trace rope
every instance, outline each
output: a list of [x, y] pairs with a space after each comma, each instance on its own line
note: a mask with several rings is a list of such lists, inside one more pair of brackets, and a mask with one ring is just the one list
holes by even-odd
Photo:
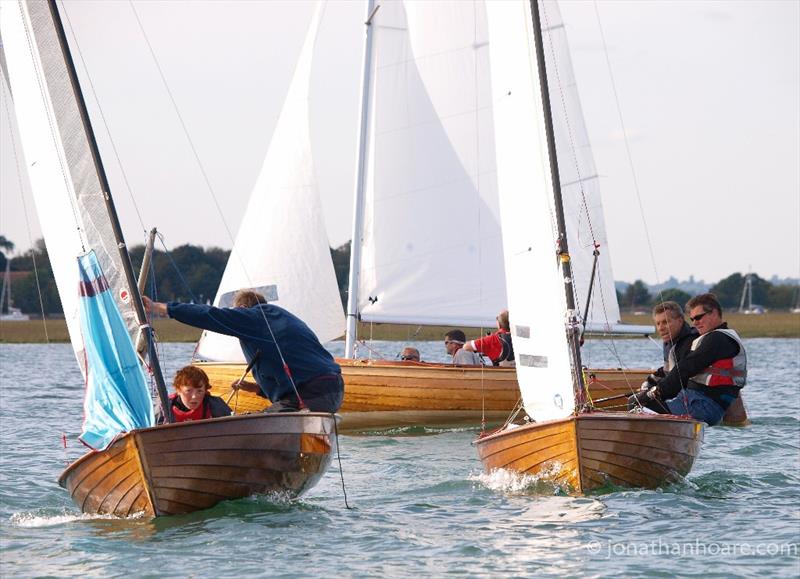
[[62, 0], [61, 5], [61, 10], [69, 27], [71, 35], [75, 45], [76, 51], [82, 64], [93, 98], [98, 109], [103, 126], [112, 148], [113, 153], [119, 167], [121, 175], [141, 228], [146, 231], [145, 225], [125, 170], [107, 121], [93, 82], [92, 77], [87, 66], [76, 35], [66, 9], [66, 3]]
[[[163, 247], [167, 258], [175, 271], [184, 287], [188, 292], [191, 298], [192, 302], [196, 303], [197, 300], [176, 262], [172, 257], [171, 252], [167, 247], [164, 240], [164, 236], [158, 232], [157, 236]], [[150, 269], [154, 269], [154, 267]]]
[[346, 488], [343, 473], [343, 469], [341, 459], [338, 426], [335, 414], [333, 416], [334, 426], [336, 441], [337, 455], [337, 459], [339, 466], [340, 476], [342, 487], [345, 505], [347, 509], [352, 509], [349, 504], [347, 499]]

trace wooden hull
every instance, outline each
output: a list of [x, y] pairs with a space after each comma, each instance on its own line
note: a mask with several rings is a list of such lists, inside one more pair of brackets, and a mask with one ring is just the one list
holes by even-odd
[[[479, 425], [483, 419], [488, 423], [502, 423], [520, 399], [515, 370], [510, 368], [474, 367], [429, 363], [338, 359], [345, 383], [345, 397], [341, 412], [343, 430], [350, 430], [413, 425]], [[246, 392], [234, 393], [229, 386], [241, 376], [245, 366], [240, 364], [198, 363], [208, 374], [215, 394], [225, 399], [236, 413], [258, 412], [270, 405], [264, 398]], [[636, 392], [651, 370], [593, 369], [586, 372], [589, 395], [595, 401]], [[598, 403], [597, 408], [625, 410], [628, 400], [621, 398]]]
[[645, 488], [654, 488], [678, 480], [689, 472], [699, 452], [703, 437], [703, 423], [683, 418], [610, 412], [581, 414], [560, 420], [525, 425], [491, 434], [476, 441], [477, 450], [486, 472], [504, 469], [526, 474], [561, 485], [568, 485], [573, 492], [582, 493], [601, 487], [608, 481], [618, 485]]
[[246, 497], [255, 494], [278, 493], [290, 499], [313, 487], [328, 467], [336, 444], [333, 415], [324, 413], [288, 413], [238, 416], [166, 425], [133, 431], [120, 437], [105, 450], [89, 452], [69, 466], [59, 478], [59, 484], [66, 489], [83, 512], [93, 514], [108, 514], [124, 517], [140, 513], [149, 516], [172, 515], [206, 509], [224, 500]]

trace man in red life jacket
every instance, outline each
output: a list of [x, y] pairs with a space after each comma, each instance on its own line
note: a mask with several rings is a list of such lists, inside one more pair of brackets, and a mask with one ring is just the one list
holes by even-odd
[[510, 323], [508, 310], [503, 310], [496, 318], [498, 330], [494, 333], [479, 339], [468, 341], [462, 348], [469, 352], [478, 352], [488, 357], [492, 362], [494, 366], [515, 366], [515, 361], [510, 329]]
[[700, 335], [692, 341], [690, 352], [657, 384], [656, 393], [662, 400], [666, 400], [670, 413], [678, 415], [689, 415], [712, 426], [721, 423], [727, 409], [738, 399], [741, 388], [745, 385], [747, 373], [745, 348], [738, 334], [723, 322], [721, 306], [713, 294], [707, 293], [692, 298], [686, 305], [686, 310]]

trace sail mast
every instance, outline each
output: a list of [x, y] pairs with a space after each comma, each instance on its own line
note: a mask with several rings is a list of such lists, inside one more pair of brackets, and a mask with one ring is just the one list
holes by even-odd
[[551, 174], [558, 235], [558, 256], [563, 274], [568, 317], [568, 340], [572, 362], [573, 383], [578, 401], [580, 401], [584, 387], [580, 352], [579, 337], [580, 332], [577, 320], [572, 270], [568, 247], [566, 226], [557, 157], [551, 105], [548, 84], [538, 0], [530, 0], [533, 24], [534, 40], [538, 71], [541, 79], [540, 85]]
[[165, 384], [154, 344], [153, 331], [147, 321], [141, 297], [126, 246], [110, 189], [86, 106], [56, 2], [55, 0], [49, 0], [48, 5], [52, 16], [55, 29], [68, 73], [97, 174], [101, 184], [106, 208], [116, 242], [126, 281], [139, 325], [148, 343], [150, 362], [162, 407], [169, 422], [173, 422], [171, 410]]
[[358, 158], [356, 172], [356, 186], [353, 225], [351, 240], [351, 252], [348, 291], [345, 358], [354, 358], [358, 318], [358, 306], [361, 260], [361, 239], [363, 235], [364, 207], [365, 198], [366, 156], [368, 142], [369, 120], [370, 113], [369, 108], [372, 60], [372, 44], [373, 40], [372, 19], [379, 6], [375, 6], [374, 0], [368, 0], [363, 68], [360, 124]]

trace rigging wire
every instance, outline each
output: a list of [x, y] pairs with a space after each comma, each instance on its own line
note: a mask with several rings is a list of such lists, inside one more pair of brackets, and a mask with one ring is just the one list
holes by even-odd
[[135, 198], [126, 172], [107, 121], [103, 108], [100, 103], [100, 99], [95, 88], [94, 83], [79, 43], [77, 35], [74, 30], [66, 8], [66, 3], [62, 0], [61, 5], [61, 10], [68, 25], [75, 49], [79, 57], [93, 97], [99, 113], [102, 124], [104, 128], [122, 176], [128, 195], [133, 206], [142, 230], [146, 232], [146, 228], [142, 216]]
[[[178, 107], [176, 100], [168, 83], [166, 77], [143, 25], [133, 1], [129, 0], [129, 4], [156, 68], [193, 155], [195, 161], [230, 242], [235, 247], [234, 237], [222, 211], [218, 197], [202, 162], [196, 147]], [[263, 308], [259, 308], [265, 325], [274, 344], [285, 373], [302, 407], [303, 405], [293, 377], [284, 357], [283, 352], [277, 341]], [[239, 259], [239, 264], [246, 277], [248, 283], [252, 288], [253, 284], [248, 274], [247, 268], [234, 248], [229, 259]], [[327, 1], [323, 5], [319, 20], [321, 23], [327, 9]], [[315, 45], [318, 37], [319, 25], [314, 38]]]
[[[13, 133], [9, 131], [12, 152], [14, 159], [16, 169], [18, 186], [20, 194], [28, 239], [31, 249], [32, 264], [34, 269], [34, 275], [40, 307], [41, 317], [46, 343], [50, 344], [46, 320], [45, 319], [45, 311], [38, 267], [36, 261], [36, 253], [31, 231], [32, 231], [24, 191], [22, 180], [22, 171], [15, 140]], [[9, 129], [12, 127], [12, 123], [8, 103], [12, 97], [4, 82], [0, 82], [0, 86], [2, 86], [2, 94], [6, 97], [2, 99]]]

